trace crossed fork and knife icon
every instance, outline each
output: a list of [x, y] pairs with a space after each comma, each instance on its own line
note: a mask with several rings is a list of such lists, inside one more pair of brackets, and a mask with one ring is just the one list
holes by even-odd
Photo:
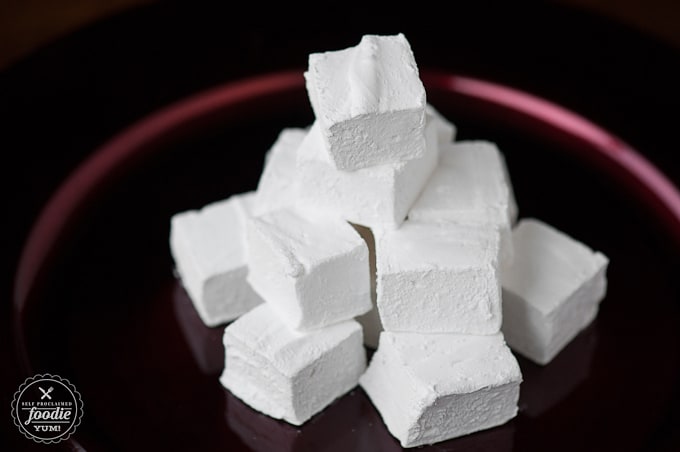
[[46, 390], [45, 391], [42, 387], [38, 387], [38, 388], [42, 393], [41, 400], [45, 399], [43, 398], [47, 398], [50, 400], [52, 399], [50, 395], [50, 393], [55, 389], [52, 387], [50, 387]]

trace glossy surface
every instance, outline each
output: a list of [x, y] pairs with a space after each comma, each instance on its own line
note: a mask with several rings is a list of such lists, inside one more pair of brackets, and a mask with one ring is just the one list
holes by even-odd
[[[48, 369], [68, 377], [82, 393], [87, 412], [76, 438], [89, 449], [240, 450], [270, 450], [273, 443], [283, 450], [394, 450], [399, 448], [360, 389], [348, 394], [299, 430], [257, 414], [221, 389], [217, 379], [221, 366], [220, 332], [203, 327], [172, 275], [172, 265], [167, 246], [169, 219], [173, 213], [256, 187], [265, 151], [283, 126], [305, 126], [312, 120], [299, 72], [263, 79], [255, 93], [241, 86], [223, 88], [165, 111], [118, 137], [93, 156], [56, 196], [33, 234], [17, 280], [19, 334], [25, 341], [24, 357], [34, 372]], [[505, 152], [522, 216], [538, 216], [607, 254], [612, 262], [609, 274], [610, 290], [597, 321], [544, 369], [520, 359], [524, 377], [518, 418], [502, 427], [433, 446], [432, 450], [579, 450], [596, 449], [637, 450], [652, 439], [672, 408], [673, 386], [680, 373], [678, 282], [673, 276], [678, 254], [668, 241], [680, 229], [673, 202], [664, 202], [666, 181], [652, 169], [649, 181], [601, 150], [593, 136], [558, 119], [520, 108], [528, 103], [497, 103], [482, 90], [461, 89], [461, 81], [523, 95], [519, 92], [471, 79], [424, 73], [429, 100], [459, 127], [460, 138], [494, 139]], [[49, 222], [51, 208], [61, 223]], [[70, 192], [74, 180], [85, 181]]]

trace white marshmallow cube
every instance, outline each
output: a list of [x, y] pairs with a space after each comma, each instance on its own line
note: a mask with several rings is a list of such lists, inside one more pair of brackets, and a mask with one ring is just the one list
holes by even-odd
[[392, 231], [375, 231], [377, 270], [377, 304], [384, 331], [430, 333], [494, 334], [501, 330], [501, 290], [498, 264], [500, 236], [496, 229], [479, 227], [472, 228], [453, 224], [430, 224], [407, 221], [399, 229]]
[[242, 195], [236, 195], [225, 200], [208, 205], [199, 211], [194, 210], [175, 214], [171, 220], [170, 246], [177, 272], [201, 319], [207, 326], [214, 326], [233, 320], [262, 302], [261, 298], [254, 292], [246, 280], [248, 271], [244, 229], [253, 201], [253, 192]]
[[297, 149], [307, 133], [306, 129], [296, 128], [287, 128], [282, 130], [266, 156], [263, 171], [260, 177], [254, 200], [254, 214], [259, 215], [295, 205], [296, 200], [296, 187], [295, 182]]
[[292, 424], [300, 425], [333, 401], [356, 386], [359, 378], [365, 369], [365, 351], [362, 344], [361, 326], [354, 321], [343, 322], [311, 332], [304, 333], [291, 330], [269, 304], [265, 303], [243, 316], [225, 329], [224, 335], [225, 357], [225, 367], [220, 380], [223, 386], [251, 407], [271, 417], [284, 420]]
[[337, 170], [326, 157], [318, 120], [314, 124], [298, 150], [298, 187], [299, 207], [316, 214], [339, 217], [356, 224], [371, 227], [394, 229], [402, 223], [411, 207], [437, 165], [438, 157], [438, 135], [443, 123], [432, 119], [428, 121], [425, 133], [427, 144], [426, 153], [422, 157], [399, 163], [374, 166], [350, 172]]
[[601, 253], [596, 252], [552, 227], [535, 219], [522, 219], [512, 233], [515, 251], [515, 259], [512, 264], [502, 268], [503, 303], [503, 331], [510, 346], [516, 351], [539, 364], [547, 364], [583, 329], [596, 317], [600, 302], [606, 294], [606, 271], [609, 259]]
[[322, 139], [325, 143], [324, 152], [334, 168], [346, 171], [352, 171], [372, 166], [400, 162], [422, 157], [425, 152], [424, 130], [426, 95], [410, 45], [403, 34], [392, 36], [365, 35], [357, 46], [338, 51], [311, 54], [305, 78], [310, 101], [319, 125]]
[[502, 334], [482, 336], [447, 334], [384, 333], [380, 336], [380, 344], [366, 372], [360, 379], [360, 384], [379, 412], [388, 429], [400, 442], [403, 447], [413, 447], [442, 441], [503, 424], [516, 415], [520, 383], [522, 379], [518, 363], [504, 342]]
[[485, 141], [460, 141], [440, 147], [440, 163], [418, 199], [411, 208], [408, 215], [409, 220], [427, 222], [453, 223], [474, 226], [495, 226], [501, 231], [501, 254], [509, 263], [512, 259], [512, 242], [510, 238], [511, 227], [516, 219], [517, 209], [513, 191], [503, 156], [495, 144]]
[[322, 327], [361, 315], [371, 308], [368, 249], [365, 243], [351, 225], [341, 219], [307, 218], [294, 210], [279, 210], [250, 220], [247, 234], [250, 270], [248, 280], [257, 293], [271, 305], [291, 328], [306, 330]]

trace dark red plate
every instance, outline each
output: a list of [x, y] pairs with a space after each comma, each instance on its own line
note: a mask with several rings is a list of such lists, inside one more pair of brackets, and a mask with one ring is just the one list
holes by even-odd
[[[33, 228], [21, 258], [15, 286], [15, 334], [26, 374], [49, 372], [68, 378], [81, 391], [85, 414], [71, 445], [93, 450], [292, 450], [383, 451], [400, 449], [361, 390], [352, 391], [299, 429], [256, 413], [223, 390], [217, 378], [222, 366], [221, 330], [203, 327], [174, 277], [168, 247], [169, 219], [174, 213], [256, 188], [265, 152], [282, 127], [307, 125], [313, 120], [300, 72], [275, 74], [222, 86], [171, 106], [125, 130], [85, 161], [54, 195]], [[519, 358], [524, 375], [518, 417], [504, 426], [432, 446], [432, 450], [632, 450], [663, 445], [672, 434], [678, 409], [675, 385], [680, 375], [680, 343], [677, 270], [680, 235], [680, 196], [672, 184], [637, 152], [601, 128], [560, 107], [520, 91], [475, 79], [424, 71], [429, 101], [459, 127], [459, 137], [495, 140], [506, 155], [522, 216], [541, 218], [610, 256], [609, 293], [594, 324], [582, 333], [549, 366], [539, 367]]]

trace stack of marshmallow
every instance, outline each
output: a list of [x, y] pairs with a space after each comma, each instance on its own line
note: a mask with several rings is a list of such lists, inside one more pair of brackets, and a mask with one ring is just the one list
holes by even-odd
[[[505, 342], [536, 362], [546, 364], [594, 317], [605, 290], [606, 258], [537, 220], [524, 220], [512, 229], [518, 213], [503, 156], [494, 144], [481, 141], [454, 142], [455, 128], [429, 105], [411, 49], [404, 36], [365, 36], [355, 48], [310, 55], [306, 83], [316, 122], [308, 129], [284, 129], [266, 157], [265, 167], [256, 192], [238, 195], [196, 211], [181, 213], [172, 218], [171, 246], [178, 274], [205, 324], [213, 326], [239, 318], [224, 330], [226, 361], [221, 383], [237, 397], [267, 415], [299, 425], [360, 383], [381, 415], [388, 429], [406, 447], [433, 443], [505, 423], [517, 414], [521, 370]], [[364, 342], [377, 350], [366, 370]]]

